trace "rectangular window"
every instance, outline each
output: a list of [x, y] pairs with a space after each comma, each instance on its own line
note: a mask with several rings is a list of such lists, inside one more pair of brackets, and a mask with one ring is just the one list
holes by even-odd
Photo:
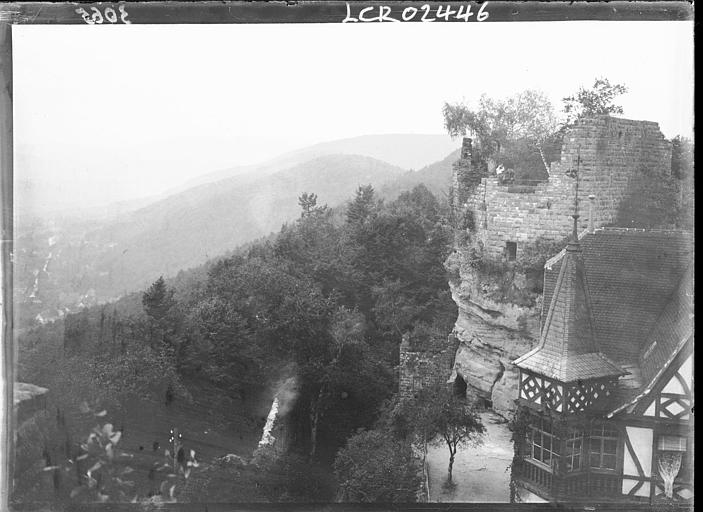
[[566, 445], [565, 462], [567, 471], [578, 471], [582, 469], [583, 444], [584, 440], [583, 432], [579, 430], [571, 431], [566, 441]]
[[506, 244], [505, 251], [506, 257], [508, 261], [514, 261], [516, 260], [517, 250], [517, 243], [515, 242], [507, 241]]
[[663, 435], [658, 438], [658, 450], [663, 451], [675, 451], [686, 452], [687, 439], [684, 437]]
[[603, 424], [592, 429], [590, 437], [590, 467], [595, 469], [612, 470], [616, 470], [617, 456], [618, 431]]
[[537, 425], [529, 425], [527, 433], [527, 453], [530, 458], [546, 465], [551, 469], [553, 460], [558, 456], [557, 450], [558, 442], [554, 435], [550, 422], [541, 419]]

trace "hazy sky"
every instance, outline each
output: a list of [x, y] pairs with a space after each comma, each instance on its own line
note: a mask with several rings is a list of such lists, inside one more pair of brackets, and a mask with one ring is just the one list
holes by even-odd
[[419, 23], [365, 24], [46, 26], [17, 25], [13, 27], [15, 177], [17, 202], [20, 207], [43, 210], [77, 204], [85, 206], [160, 193], [198, 175], [223, 168], [264, 160], [289, 150], [316, 142], [365, 134], [396, 133], [442, 133], [441, 107], [444, 101], [476, 101], [482, 92], [499, 98], [531, 87], [543, 90], [558, 107], [562, 97], [592, 83], [598, 75], [626, 84], [631, 91], [621, 99], [627, 118], [656, 120], [667, 137], [693, 133], [693, 22], [544, 22], [540, 23]]

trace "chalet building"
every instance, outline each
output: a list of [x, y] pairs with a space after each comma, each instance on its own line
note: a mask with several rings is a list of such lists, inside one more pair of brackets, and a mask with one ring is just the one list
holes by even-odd
[[519, 485], [546, 500], [595, 502], [626, 501], [652, 503], [693, 499], [693, 247], [690, 233], [613, 228], [591, 229], [578, 237], [574, 235], [566, 248], [545, 264], [544, 294], [539, 345], [513, 362], [519, 369], [518, 419], [515, 426], [519, 429], [514, 476]]

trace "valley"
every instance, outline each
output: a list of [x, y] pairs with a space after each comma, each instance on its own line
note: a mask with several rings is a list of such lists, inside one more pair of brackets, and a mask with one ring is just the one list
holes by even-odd
[[135, 209], [124, 211], [125, 204], [104, 210], [114, 212], [95, 216], [58, 215], [50, 219], [19, 216], [15, 249], [18, 258], [15, 273], [16, 318], [19, 326], [52, 321], [88, 306], [106, 303], [146, 285], [162, 275], [172, 278], [179, 273], [226, 254], [235, 248], [267, 236], [298, 216], [297, 197], [304, 192], [313, 190], [324, 204], [339, 208], [360, 184], [371, 184], [380, 189], [382, 197], [392, 198], [420, 183], [427, 183], [434, 194], [445, 194], [449, 186], [453, 153], [444, 160], [411, 172], [369, 156], [329, 152], [336, 151], [363, 151], [407, 164], [418, 164], [441, 151], [446, 136], [395, 136], [369, 136], [318, 145], [275, 158], [270, 162], [248, 168], [210, 174], [185, 189], [146, 205], [134, 201]]

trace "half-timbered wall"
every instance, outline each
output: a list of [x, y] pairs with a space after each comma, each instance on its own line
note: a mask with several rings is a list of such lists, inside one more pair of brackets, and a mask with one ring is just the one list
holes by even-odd
[[690, 412], [692, 404], [693, 366], [692, 355], [689, 355], [684, 362], [672, 376], [670, 376], [658, 396], [649, 406], [645, 412], [645, 415], [653, 415], [659, 418], [680, 420], [685, 421], [690, 420]]
[[646, 428], [630, 426], [625, 426], [624, 447], [622, 494], [631, 496], [650, 497], [650, 484], [652, 460], [653, 434], [653, 428]]
[[693, 495], [692, 479], [693, 445], [693, 437], [690, 425], [693, 402], [693, 360], [691, 352], [682, 354], [673, 361], [670, 367], [666, 369], [649, 394], [641, 399], [633, 411], [622, 419], [626, 424], [624, 434], [623, 461], [622, 494], [631, 497], [652, 500], [666, 500], [663, 480], [659, 474], [658, 464], [661, 456], [673, 455], [681, 458], [681, 467], [674, 482], [672, 499], [677, 500], [689, 500]]
[[[670, 502], [665, 496], [664, 482], [659, 474], [658, 463], [660, 457], [681, 457], [681, 466], [673, 485], [673, 501], [690, 500], [693, 496], [693, 460], [692, 411], [694, 397], [692, 345], [691, 341], [671, 362], [648, 392], [621, 414], [606, 420], [599, 411], [601, 404], [612, 396], [617, 380], [590, 381], [567, 385], [521, 369], [520, 376], [519, 403], [532, 412], [528, 416], [528, 432], [533, 431], [525, 440], [525, 460], [519, 476], [528, 488], [546, 498], [608, 497], [628, 501]], [[534, 444], [535, 435], [547, 417], [564, 419], [552, 425], [563, 425], [551, 430], [551, 460], [557, 462], [548, 465], [544, 459], [544, 435], [540, 437], [542, 444]], [[599, 436], [596, 427], [617, 433], [617, 439], [616, 464], [612, 470], [613, 442], [606, 446], [604, 433]], [[534, 457], [535, 445], [542, 448], [542, 457]], [[570, 399], [577, 396], [583, 397], [576, 400]]]

